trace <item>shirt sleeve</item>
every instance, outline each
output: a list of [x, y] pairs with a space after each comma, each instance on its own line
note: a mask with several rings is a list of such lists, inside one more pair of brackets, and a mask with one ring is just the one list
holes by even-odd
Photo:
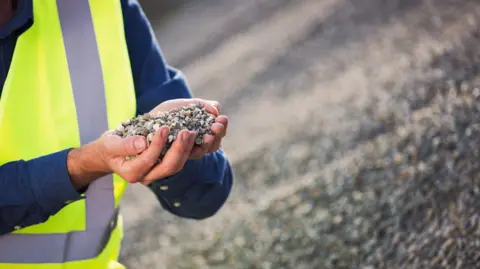
[[[181, 71], [167, 64], [153, 32], [152, 28], [141, 7], [136, 0], [121, 0], [123, 12], [126, 40], [130, 58], [137, 100], [137, 113], [142, 114], [151, 110], [159, 104], [167, 100], [179, 98], [189, 98], [193, 97], [185, 77]], [[159, 180], [153, 183], [148, 187], [155, 193], [163, 208], [180, 217], [195, 219], [201, 219], [209, 217], [216, 213], [224, 204], [230, 193], [233, 182], [233, 178], [231, 166], [225, 153], [221, 149], [198, 160], [189, 160], [181, 172], [173, 176]]]
[[65, 150], [27, 161], [21, 160], [10, 162], [0, 166], [0, 235], [12, 232], [14, 230], [25, 227], [44, 222], [51, 216], [55, 214], [66, 205], [76, 200], [82, 199], [81, 194], [76, 191], [71, 182], [67, 167], [66, 160], [67, 154], [69, 150]]

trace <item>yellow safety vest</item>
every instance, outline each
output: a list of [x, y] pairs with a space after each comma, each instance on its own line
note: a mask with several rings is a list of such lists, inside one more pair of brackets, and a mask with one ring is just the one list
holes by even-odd
[[[0, 99], [0, 165], [16, 160], [28, 160], [68, 148], [81, 146], [94, 140], [107, 130], [113, 128], [122, 121], [135, 115], [136, 107], [135, 95], [124, 31], [120, 0], [33, 0], [34, 25], [18, 38], [11, 65]], [[117, 262], [122, 238], [122, 219], [118, 212], [118, 206], [127, 184], [116, 175], [109, 175], [94, 182], [87, 190], [84, 199], [68, 204], [56, 214], [43, 223], [19, 229], [9, 234], [0, 236], [0, 269], [54, 269], [125, 268]]]

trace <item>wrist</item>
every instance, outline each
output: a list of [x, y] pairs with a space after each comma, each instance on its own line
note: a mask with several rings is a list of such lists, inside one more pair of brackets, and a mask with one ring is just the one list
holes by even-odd
[[92, 181], [105, 175], [111, 173], [109, 167], [101, 156], [103, 156], [98, 148], [97, 142], [94, 142], [78, 148], [74, 148], [70, 150], [67, 156], [67, 165], [71, 180], [73, 185], [77, 190], [81, 190], [86, 188]]

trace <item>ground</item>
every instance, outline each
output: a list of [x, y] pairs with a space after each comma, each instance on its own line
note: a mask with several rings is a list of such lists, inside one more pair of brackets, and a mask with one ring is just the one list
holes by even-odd
[[231, 197], [217, 215], [201, 222], [179, 219], [162, 210], [154, 196], [141, 186], [131, 186], [122, 204], [125, 224], [125, 238], [120, 260], [130, 268], [232, 268], [239, 269], [406, 268], [480, 268], [480, 216], [475, 209], [480, 207], [479, 147], [480, 121], [480, 36], [479, 25], [480, 5], [477, 1], [414, 0], [198, 0], [184, 5], [162, 20], [155, 18], [155, 10], [147, 10], [164, 53], [169, 63], [185, 72], [195, 96], [218, 100], [230, 120], [229, 133], [223, 146], [235, 170], [235, 183]]

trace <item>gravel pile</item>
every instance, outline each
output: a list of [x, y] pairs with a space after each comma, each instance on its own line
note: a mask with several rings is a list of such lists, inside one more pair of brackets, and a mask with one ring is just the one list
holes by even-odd
[[[478, 33], [474, 33], [470, 39], [463, 39], [470, 29], [478, 27], [479, 4], [474, 0], [450, 1], [351, 0], [337, 1], [333, 10], [317, 9], [318, 25], [305, 25], [309, 30], [295, 40], [299, 27], [277, 27], [284, 19], [276, 19], [276, 14], [293, 22], [300, 22], [299, 6], [328, 1], [318, 0], [288, 1], [270, 16], [255, 0], [256, 7], [245, 10], [261, 19], [251, 20], [252, 27], [224, 28], [225, 40], [212, 47], [212, 53], [194, 49], [201, 56], [198, 62], [187, 55], [184, 62], [192, 62], [187, 70], [197, 94], [219, 97], [233, 123], [227, 153], [238, 156], [233, 163], [236, 176], [234, 191], [226, 206], [215, 217], [201, 222], [182, 220], [167, 213], [153, 200], [155, 210], [141, 209], [145, 216], [127, 229], [122, 259], [128, 268], [233, 269], [316, 269], [331, 268], [366, 269], [389, 268], [478, 268], [479, 252], [478, 194], [479, 180], [477, 171], [479, 119], [478, 100], [480, 51]], [[128, 207], [149, 198], [142, 193], [131, 200], [124, 200]], [[226, 76], [204, 70], [216, 65], [223, 66]], [[436, 53], [457, 41], [460, 45], [441, 55]], [[261, 37], [266, 36], [276, 44], [274, 52]], [[279, 36], [291, 37], [296, 41], [287, 46]], [[246, 147], [252, 154], [234, 154]], [[243, 45], [231, 50], [230, 42]], [[189, 34], [188, 42], [196, 43]], [[233, 83], [229, 74], [236, 74]]]
[[199, 104], [193, 104], [188, 106], [184, 106], [167, 112], [162, 112], [155, 114], [151, 114], [147, 113], [125, 121], [115, 129], [115, 133], [119, 136], [124, 137], [140, 135], [146, 137], [149, 144], [152, 141], [154, 133], [162, 126], [169, 126], [170, 132], [167, 143], [160, 156], [161, 160], [176, 139], [179, 132], [185, 129], [196, 132], [196, 137], [195, 144], [200, 146], [203, 142], [203, 138], [205, 134], [212, 134], [210, 129], [215, 120], [215, 116], [213, 114], [209, 113]]
[[[417, 88], [404, 89], [412, 99], [411, 105], [415, 108], [408, 118], [392, 117], [391, 130], [361, 144], [343, 158], [333, 162], [320, 172], [314, 173], [313, 180], [293, 193], [276, 198], [255, 214], [220, 234], [214, 246], [206, 250], [191, 250], [184, 254], [178, 268], [263, 268], [267, 269], [358, 268], [368, 269], [381, 268], [480, 268], [480, 163], [480, 77], [476, 68], [479, 52], [473, 44], [480, 44], [479, 36], [475, 33], [471, 40], [466, 41], [461, 48], [437, 57], [430, 67], [443, 69], [448, 76], [424, 84], [420, 93]], [[306, 147], [297, 147], [297, 153], [303, 164], [316, 155], [308, 150], [308, 145], [313, 145], [314, 139], [291, 142], [296, 145], [306, 143]], [[278, 180], [282, 172], [275, 169], [259, 173], [263, 177], [271, 177], [272, 187]], [[261, 163], [256, 163], [250, 171], [260, 170]], [[266, 161], [273, 162], [270, 157], [265, 157]], [[309, 168], [304, 166], [305, 174]]]

